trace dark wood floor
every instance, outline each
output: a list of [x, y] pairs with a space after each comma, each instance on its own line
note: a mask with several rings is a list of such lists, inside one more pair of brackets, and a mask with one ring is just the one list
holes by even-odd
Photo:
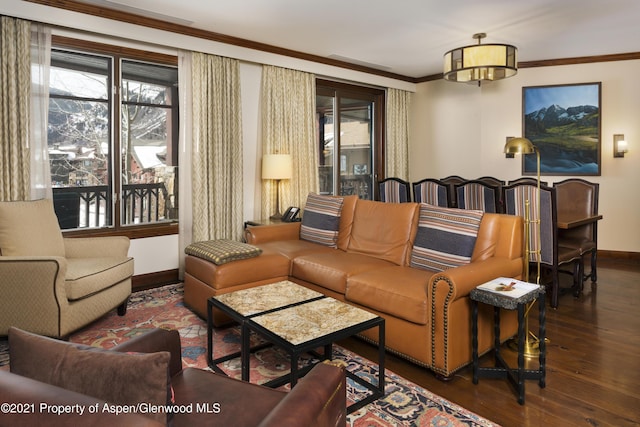
[[[569, 293], [561, 296], [558, 310], [547, 309], [547, 365], [546, 388], [540, 389], [536, 380], [526, 381], [526, 398], [524, 406], [518, 404], [514, 390], [506, 380], [480, 379], [478, 386], [472, 383], [472, 371], [470, 366], [459, 371], [452, 382], [441, 382], [430, 371], [391, 355], [387, 355], [387, 368], [425, 388], [503, 426], [640, 426], [640, 306], [640, 264], [600, 258], [597, 286], [592, 289], [588, 280], [585, 284], [585, 291], [578, 300]], [[376, 350], [371, 346], [355, 338], [338, 343], [372, 360], [376, 359]], [[530, 330], [537, 331], [537, 309], [533, 309]], [[491, 364], [491, 354], [481, 357], [481, 364]], [[511, 352], [512, 361], [515, 366], [515, 353]]]

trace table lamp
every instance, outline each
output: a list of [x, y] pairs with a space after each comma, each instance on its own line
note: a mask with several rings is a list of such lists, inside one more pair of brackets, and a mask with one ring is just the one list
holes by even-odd
[[[536, 154], [537, 166], [537, 190], [536, 194], [537, 202], [537, 216], [533, 222], [530, 218], [530, 200], [525, 200], [525, 214], [524, 218], [525, 232], [525, 240], [524, 245], [526, 258], [524, 264], [525, 278], [525, 282], [529, 282], [529, 264], [532, 253], [536, 255], [537, 271], [536, 284], [540, 285], [540, 275], [541, 263], [540, 256], [541, 252], [539, 247], [533, 252], [530, 247], [530, 240], [531, 222], [536, 223], [537, 242], [541, 243], [540, 230], [540, 152], [528, 138], [510, 138], [504, 146], [504, 153], [513, 155], [516, 154]], [[525, 356], [535, 356], [539, 355], [539, 343], [538, 338], [529, 331], [528, 324], [528, 314], [534, 303], [532, 303], [526, 308], [525, 319], [526, 340], [524, 344], [524, 352]], [[517, 349], [517, 342], [510, 347]]]
[[276, 213], [270, 217], [270, 219], [281, 220], [282, 216], [279, 206], [279, 193], [280, 181], [284, 179], [292, 179], [292, 158], [290, 154], [264, 154], [262, 160], [262, 179], [276, 180]]

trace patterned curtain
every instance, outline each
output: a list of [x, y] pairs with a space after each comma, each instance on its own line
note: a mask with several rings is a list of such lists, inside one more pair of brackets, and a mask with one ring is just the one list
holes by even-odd
[[[192, 235], [193, 241], [224, 239], [240, 240], [242, 235], [242, 199], [243, 185], [242, 162], [242, 139], [239, 64], [237, 60], [194, 52], [191, 60], [192, 110], [192, 169], [191, 184], [193, 215]], [[187, 179], [181, 176], [181, 180]]]
[[[262, 81], [262, 154], [291, 154], [293, 164], [292, 179], [280, 181], [280, 206], [282, 211], [291, 205], [300, 206], [304, 204], [309, 193], [319, 191], [318, 174], [318, 156], [316, 144], [315, 117], [315, 76], [311, 74], [272, 66], [263, 66]], [[262, 195], [261, 214], [263, 218], [267, 218], [275, 212], [276, 192], [275, 182], [265, 179], [262, 183]]]
[[386, 111], [386, 162], [385, 173], [386, 177], [395, 177], [405, 180], [409, 179], [408, 153], [409, 135], [409, 115], [411, 96], [410, 92], [397, 89], [387, 88]]
[[30, 71], [30, 54], [31, 22], [2, 16], [0, 23], [0, 127], [0, 200], [7, 201], [26, 200], [30, 199], [30, 154], [29, 149], [31, 76]]

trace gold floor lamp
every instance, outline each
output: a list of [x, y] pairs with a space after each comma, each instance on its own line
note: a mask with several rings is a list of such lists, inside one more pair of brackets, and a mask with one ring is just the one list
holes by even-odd
[[[524, 222], [525, 228], [525, 240], [524, 244], [526, 257], [524, 263], [525, 277], [525, 281], [529, 283], [529, 265], [531, 254], [535, 254], [537, 266], [537, 271], [536, 284], [540, 286], [541, 256], [541, 250], [540, 197], [540, 152], [528, 138], [510, 138], [504, 146], [504, 154], [536, 154], [537, 170], [536, 213], [537, 211], [536, 219], [532, 221], [530, 217], [530, 202], [527, 198], [525, 202]], [[527, 331], [526, 338], [524, 345], [524, 356], [539, 356], [539, 338], [529, 331], [528, 322], [528, 314], [534, 304], [535, 300], [527, 308], [525, 314], [525, 330]], [[534, 222], [538, 246], [533, 252], [530, 247], [530, 232], [531, 222]], [[510, 347], [517, 349], [517, 341], [510, 343]]]

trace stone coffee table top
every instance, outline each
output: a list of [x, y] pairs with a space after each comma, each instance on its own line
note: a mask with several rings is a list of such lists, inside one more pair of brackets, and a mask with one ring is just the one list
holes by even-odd
[[362, 323], [379, 317], [377, 315], [339, 301], [329, 296], [312, 302], [253, 317], [252, 321], [284, 339], [294, 345], [298, 345]]
[[301, 286], [289, 281], [283, 281], [270, 284], [264, 285], [248, 289], [236, 291], [213, 297], [241, 315], [247, 317], [290, 305], [307, 301], [317, 298], [322, 298], [323, 294]]

